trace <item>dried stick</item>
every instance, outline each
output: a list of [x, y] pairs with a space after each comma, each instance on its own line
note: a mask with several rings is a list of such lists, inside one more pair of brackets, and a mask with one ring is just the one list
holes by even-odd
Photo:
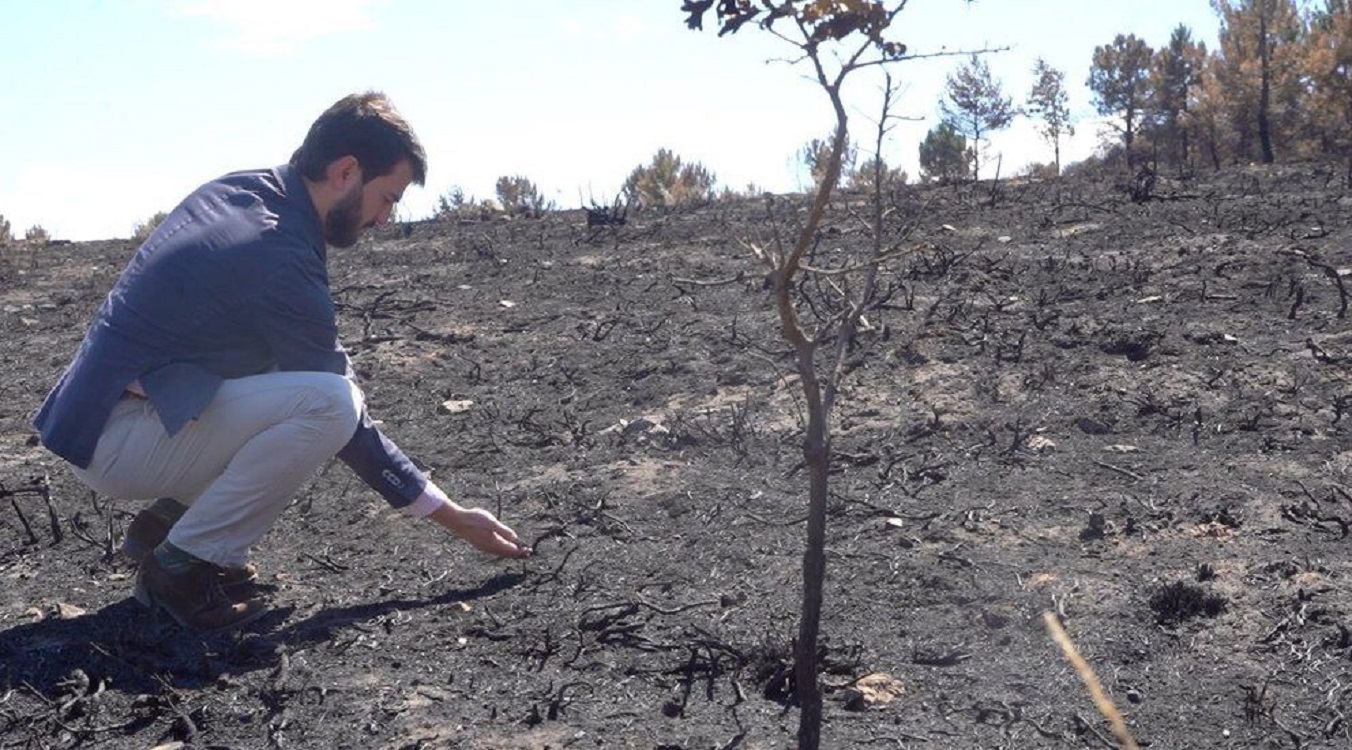
[[1067, 659], [1073, 666], [1090, 692], [1093, 701], [1099, 711], [1108, 721], [1114, 735], [1124, 750], [1139, 750], [1139, 747], [1128, 731], [1123, 717], [1106, 693], [1096, 675], [1090, 666], [1082, 657], [1060, 623], [1056, 613], [1048, 611], [1043, 613], [1044, 622], [1049, 633], [1053, 639], [1061, 648]]

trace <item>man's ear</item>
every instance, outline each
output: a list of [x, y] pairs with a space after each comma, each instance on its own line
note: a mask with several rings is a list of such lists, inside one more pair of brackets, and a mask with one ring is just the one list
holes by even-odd
[[355, 156], [347, 155], [331, 161], [326, 169], [326, 179], [336, 188], [345, 192], [354, 181], [360, 185], [362, 178], [359, 162]]

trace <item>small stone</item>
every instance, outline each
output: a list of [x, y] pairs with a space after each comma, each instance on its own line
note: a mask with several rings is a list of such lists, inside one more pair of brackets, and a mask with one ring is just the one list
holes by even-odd
[[639, 417], [623, 425], [622, 434], [627, 435], [632, 435], [637, 433], [646, 432], [650, 430], [656, 426], [656, 422], [646, 417]]
[[1031, 450], [1037, 452], [1042, 452], [1054, 449], [1056, 446], [1055, 442], [1048, 438], [1043, 436], [1032, 436], [1027, 442], [1027, 447]]
[[466, 399], [452, 399], [442, 402], [441, 407], [444, 412], [451, 414], [460, 414], [468, 411], [472, 408], [474, 401]]
[[725, 593], [720, 596], [719, 603], [721, 607], [727, 608], [737, 606], [743, 604], [746, 600], [746, 595], [739, 593]]
[[1084, 433], [1092, 435], [1101, 435], [1111, 433], [1111, 426], [1102, 421], [1090, 418], [1078, 418], [1075, 423], [1078, 428]]
[[861, 711], [871, 707], [886, 704], [905, 693], [905, 688], [900, 681], [885, 673], [871, 673], [860, 678], [841, 691], [840, 698], [846, 710]]

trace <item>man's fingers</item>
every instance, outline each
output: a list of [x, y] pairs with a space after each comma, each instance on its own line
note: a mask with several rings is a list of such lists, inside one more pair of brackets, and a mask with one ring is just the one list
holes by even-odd
[[499, 536], [494, 539], [498, 542], [496, 553], [502, 556], [509, 557], [522, 558], [530, 556], [531, 550], [527, 547], [518, 543], [514, 537], [510, 539], [502, 536]]
[[532, 555], [532, 550], [521, 543], [516, 532], [487, 511], [482, 509], [477, 509], [472, 513], [476, 521], [461, 534], [476, 547], [485, 552], [503, 557], [522, 558]]
[[484, 539], [484, 543], [474, 545], [486, 552], [503, 557], [523, 558], [532, 555], [532, 550], [518, 542], [515, 534], [508, 535], [500, 532], [491, 533]]

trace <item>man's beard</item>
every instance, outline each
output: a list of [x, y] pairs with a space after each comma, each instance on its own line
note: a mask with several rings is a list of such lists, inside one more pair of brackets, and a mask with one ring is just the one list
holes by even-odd
[[361, 223], [362, 198], [364, 194], [358, 186], [332, 206], [327, 213], [324, 224], [325, 240], [329, 245], [340, 248], [347, 248], [356, 245], [364, 228]]

